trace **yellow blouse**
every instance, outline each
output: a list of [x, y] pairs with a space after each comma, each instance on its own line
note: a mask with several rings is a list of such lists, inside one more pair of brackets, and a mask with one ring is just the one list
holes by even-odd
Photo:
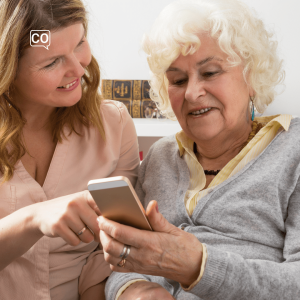
[[242, 150], [239, 154], [230, 161], [227, 164], [215, 177], [206, 189], [204, 189], [206, 182], [204, 171], [200, 163], [199, 163], [193, 150], [193, 146], [194, 142], [186, 136], [183, 130], [176, 134], [176, 138], [181, 156], [182, 156], [186, 162], [190, 172], [190, 183], [184, 199], [187, 211], [191, 216], [199, 200], [207, 194], [213, 188], [238, 172], [249, 162], [260, 154], [272, 140], [278, 132], [279, 128], [283, 127], [284, 130], [288, 130], [292, 117], [291, 115], [275, 115], [277, 116], [260, 117], [254, 118], [258, 123], [262, 123], [264, 126]]

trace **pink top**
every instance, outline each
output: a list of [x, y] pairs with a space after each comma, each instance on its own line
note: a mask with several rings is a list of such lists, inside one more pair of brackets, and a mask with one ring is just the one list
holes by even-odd
[[[128, 177], [133, 184], [135, 184], [139, 162], [138, 144], [134, 124], [124, 105], [119, 102], [108, 100], [104, 100], [101, 106], [102, 118], [105, 130], [106, 142], [102, 139], [100, 134], [93, 126], [89, 129], [83, 126], [78, 129], [82, 136], [73, 133], [60, 144], [57, 144], [45, 181], [42, 188], [28, 173], [20, 160], [16, 165], [14, 177], [0, 187], [0, 219], [21, 208], [35, 203], [82, 191], [87, 189], [88, 180], [121, 175]], [[89, 244], [81, 243], [76, 247], [68, 245], [62, 238], [49, 238], [44, 236], [21, 257], [17, 259], [0, 272], [0, 300], [20, 299], [25, 300], [76, 300], [87, 289], [105, 279], [111, 272], [108, 264], [104, 260], [102, 250], [93, 251], [99, 246], [95, 241]]]

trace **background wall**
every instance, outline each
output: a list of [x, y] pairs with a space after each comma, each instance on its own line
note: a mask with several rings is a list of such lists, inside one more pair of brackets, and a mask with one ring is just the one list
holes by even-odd
[[[98, 60], [100, 64], [102, 72], [102, 78], [113, 79], [149, 79], [149, 75], [146, 57], [140, 48], [140, 44], [143, 34], [148, 31], [161, 10], [174, 0], [84, 0], [88, 10], [90, 23], [89, 32], [89, 39], [93, 53]], [[300, 85], [300, 41], [299, 37], [300, 23], [299, 12], [300, 14], [300, 0], [244, 0], [249, 6], [255, 9], [268, 28], [275, 32], [279, 45], [279, 51], [280, 55], [284, 60], [284, 67], [286, 72], [285, 89], [283, 93], [276, 97], [275, 101], [269, 106], [265, 113], [267, 115], [281, 113], [287, 113], [300, 116], [300, 93], [298, 89]]]

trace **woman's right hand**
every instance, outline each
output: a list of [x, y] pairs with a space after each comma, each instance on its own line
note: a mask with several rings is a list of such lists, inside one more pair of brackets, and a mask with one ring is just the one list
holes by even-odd
[[[97, 218], [100, 214], [100, 211], [93, 199], [91, 195], [88, 191], [84, 191], [35, 204], [31, 207], [33, 210], [33, 220], [34, 224], [40, 231], [43, 235], [50, 237], [61, 237], [69, 244], [73, 246], [78, 245], [81, 241], [88, 243], [96, 239], [99, 243], [99, 227], [97, 223]], [[76, 235], [86, 226], [88, 227], [80, 236]]]
[[118, 299], [119, 300], [175, 300], [175, 298], [165, 289], [160, 285], [156, 283], [145, 281], [138, 281], [129, 286], [121, 295]]

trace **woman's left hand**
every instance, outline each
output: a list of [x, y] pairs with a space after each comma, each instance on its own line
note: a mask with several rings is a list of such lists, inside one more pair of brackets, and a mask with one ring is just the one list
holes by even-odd
[[[100, 230], [100, 239], [103, 247], [105, 260], [110, 264], [113, 271], [122, 272], [132, 272], [151, 275], [162, 276], [176, 281], [186, 286], [192, 284], [199, 276], [202, 258], [202, 245], [195, 236], [180, 229], [171, 224], [159, 213], [156, 201], [151, 201], [147, 208], [146, 214], [151, 225], [154, 231], [149, 231], [141, 230], [114, 222], [101, 216], [98, 219]], [[122, 267], [117, 266], [121, 259], [119, 259], [125, 244], [131, 246], [129, 257], [128, 255], [125, 265]]]

